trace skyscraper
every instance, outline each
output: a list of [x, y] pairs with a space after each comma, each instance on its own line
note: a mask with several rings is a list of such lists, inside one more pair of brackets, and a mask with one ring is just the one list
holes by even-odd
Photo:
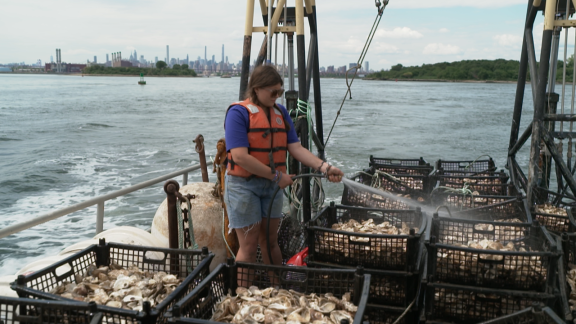
[[206, 65], [207, 63], [207, 46], [205, 46], [205, 56], [204, 59]]
[[51, 54], [50, 58], [50, 62], [53, 63], [54, 62], [53, 57]]
[[106, 62], [109, 62], [109, 54], [106, 54]]
[[369, 67], [369, 63], [367, 60], [365, 66], [365, 71], [368, 72], [370, 71]]
[[170, 63], [168, 62], [170, 61], [169, 54], [169, 45], [166, 45], [166, 49], [167, 53], [166, 58], [166, 62], [169, 66]]
[[224, 44], [222, 44], [222, 58], [221, 62], [224, 63]]
[[95, 65], [97, 62], [97, 56], [94, 56], [94, 61], [93, 61]]

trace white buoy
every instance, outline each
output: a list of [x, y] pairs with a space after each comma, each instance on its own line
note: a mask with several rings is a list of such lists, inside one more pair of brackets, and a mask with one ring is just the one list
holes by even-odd
[[18, 276], [14, 275], [6, 275], [8, 276], [4, 276], [0, 277], [0, 296], [12, 297], [16, 297], [17, 298], [18, 296], [16, 292], [10, 288], [10, 284], [16, 280]]
[[[215, 256], [211, 264], [211, 271], [219, 264], [225, 262], [227, 256], [226, 247], [222, 234], [222, 215], [223, 211], [220, 199], [214, 197], [211, 193], [214, 187], [215, 183], [200, 182], [190, 184], [183, 187], [178, 191], [184, 195], [189, 194], [195, 195], [195, 199], [191, 199], [192, 211], [192, 216], [195, 240], [199, 247], [206, 246]], [[154, 236], [169, 247], [169, 238], [167, 204], [166, 198], [158, 209], [154, 218], [151, 231]], [[182, 203], [182, 208], [187, 209], [186, 203]]]
[[[24, 275], [32, 273], [43, 269], [50, 266], [59, 261], [70, 256], [71, 255], [54, 255], [56, 256], [51, 256], [38, 260], [32, 262], [28, 264], [19, 270], [16, 275], [24, 274]], [[71, 267], [67, 264], [65, 264], [56, 269], [57, 275], [61, 275], [71, 270]]]
[[90, 246], [95, 244], [99, 244], [99, 241], [96, 239], [88, 239], [90, 240], [85, 240], [74, 244], [67, 247], [61, 251], [58, 255], [65, 255], [69, 256], [70, 255], [78, 252], [85, 249]]
[[161, 247], [168, 247], [168, 244], [165, 244], [155, 236], [148, 232], [144, 230], [135, 227], [125, 226], [120, 226], [102, 232], [93, 237], [94, 240], [98, 240], [103, 237], [108, 243], [111, 242], [142, 246]]

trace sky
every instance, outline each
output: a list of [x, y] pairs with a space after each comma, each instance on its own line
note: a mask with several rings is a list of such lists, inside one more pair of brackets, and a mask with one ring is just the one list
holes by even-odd
[[[166, 55], [166, 45], [170, 45], [170, 57], [184, 59], [188, 53], [192, 60], [204, 55], [206, 45], [209, 60], [213, 54], [219, 62], [223, 43], [230, 62], [236, 63], [241, 59], [247, 0], [51, 0], [1, 0], [2, 16], [0, 20], [0, 63], [24, 62], [28, 64], [34, 63], [39, 59], [46, 63], [55, 53], [55, 49], [60, 47], [63, 62], [84, 63], [96, 55], [99, 62], [104, 62], [106, 53], [121, 52], [125, 59], [135, 50], [147, 60], [164, 59]], [[527, 5], [527, 0], [390, 0], [365, 59], [373, 70], [387, 69], [398, 63], [407, 66], [475, 59], [510, 59], [519, 60]], [[318, 16], [319, 57], [321, 66], [340, 66], [357, 62], [376, 15], [374, 0], [316, 0]], [[535, 44], [539, 47], [543, 18], [539, 14], [535, 24]], [[252, 60], [256, 55], [264, 34], [254, 34]], [[263, 26], [258, 2], [256, 0], [254, 26]], [[282, 62], [283, 35], [278, 44], [278, 61]], [[574, 37], [570, 37], [568, 50], [573, 50]], [[288, 6], [294, 6], [296, 0], [288, 0]]]

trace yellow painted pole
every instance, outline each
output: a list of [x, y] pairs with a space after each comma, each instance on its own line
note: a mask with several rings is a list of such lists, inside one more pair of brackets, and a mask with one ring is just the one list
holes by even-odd
[[274, 12], [274, 14], [271, 21], [271, 25], [273, 29], [272, 28], [272, 33], [276, 32], [278, 29], [278, 22], [282, 13], [286, 0], [278, 0], [278, 3]]
[[534, 0], [533, 2], [533, 6], [535, 7], [539, 7], [541, 4], [541, 0]]
[[307, 14], [311, 14], [313, 13], [313, 9], [312, 6], [314, 5], [312, 0], [305, 0], [306, 12]]
[[245, 23], [245, 36], [252, 36], [253, 21], [255, 0], [247, 0], [246, 18]]
[[556, 0], [547, 0], [546, 3], [545, 11], [544, 30], [552, 30], [554, 29], [554, 25], [556, 9]]
[[260, 4], [261, 11], [263, 16], [267, 14], [266, 7], [267, 9], [267, 1], [265, 0], [259, 0]]
[[296, 14], [296, 34], [299, 35], [304, 35], [304, 7], [303, 0], [296, 0], [296, 4], [295, 8]]

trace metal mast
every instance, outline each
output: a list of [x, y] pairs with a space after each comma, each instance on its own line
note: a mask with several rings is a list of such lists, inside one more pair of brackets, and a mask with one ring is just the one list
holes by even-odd
[[[272, 46], [268, 46], [274, 33], [285, 33], [288, 38], [288, 70], [289, 80], [286, 95], [286, 108], [290, 111], [296, 111], [298, 104], [298, 100], [305, 103], [309, 101], [310, 87], [314, 87], [315, 122], [316, 126], [309, 135], [309, 126], [307, 118], [299, 118], [293, 122], [303, 147], [310, 149], [309, 144], [310, 136], [314, 141], [320, 158], [324, 159], [324, 145], [320, 90], [316, 11], [315, 0], [295, 0], [295, 6], [284, 9], [287, 0], [259, 0], [264, 26], [254, 26], [254, 12], [255, 0], [247, 0], [246, 18], [242, 60], [242, 67], [239, 96], [239, 100], [244, 100], [250, 72], [252, 37], [254, 32], [263, 32], [265, 36], [256, 60], [256, 66], [263, 64], [264, 60], [272, 57]], [[311, 215], [310, 188], [310, 178], [302, 178], [302, 204], [304, 220], [309, 220]], [[289, 165], [291, 173], [301, 174], [310, 172], [309, 168], [296, 162], [292, 161]], [[308, 55], [306, 59], [305, 36], [305, 18], [308, 19], [310, 29]], [[294, 64], [297, 59], [298, 77], [298, 91], [294, 91]], [[293, 37], [296, 33], [296, 56], [293, 52]]]
[[[529, 0], [527, 10], [519, 72], [509, 146], [508, 167], [514, 183], [525, 192], [530, 206], [548, 201], [557, 205], [575, 200], [576, 182], [573, 175], [576, 168], [576, 159], [572, 162], [572, 140], [576, 134], [573, 130], [573, 124], [576, 119], [574, 111], [574, 93], [575, 83], [572, 79], [571, 114], [565, 114], [566, 81], [568, 32], [571, 28], [576, 27], [576, 20], [568, 19], [574, 12], [574, 5], [568, 0]], [[528, 71], [530, 75], [530, 83], [534, 105], [534, 112], [532, 121], [520, 136], [520, 122], [522, 115], [524, 93]], [[538, 66], [536, 59], [536, 53], [534, 47], [533, 30], [535, 18], [539, 10], [544, 12], [544, 28]], [[558, 51], [562, 32], [564, 35], [564, 58], [562, 66], [562, 80], [561, 94], [554, 92], [558, 73]], [[518, 153], [530, 137], [531, 141], [527, 175], [518, 162]], [[563, 140], [568, 140], [566, 159], [564, 159]], [[557, 183], [556, 189], [551, 187], [554, 175]], [[564, 130], [564, 123], [569, 123], [569, 131]], [[557, 106], [561, 97], [560, 107]]]

